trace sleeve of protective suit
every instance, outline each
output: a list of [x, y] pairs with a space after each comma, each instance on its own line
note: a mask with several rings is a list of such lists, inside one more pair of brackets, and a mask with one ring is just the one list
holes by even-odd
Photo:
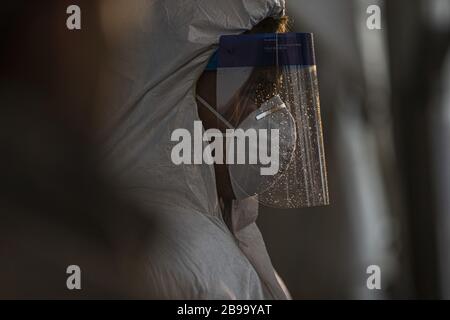
[[[251, 28], [266, 17], [276, 17], [283, 14], [285, 0], [135, 0], [130, 3], [136, 16], [132, 19], [134, 23], [108, 63], [109, 68], [104, 76], [118, 88], [106, 95], [105, 127], [101, 134], [104, 142], [102, 146], [107, 166], [124, 194], [149, 214], [156, 218], [158, 227], [155, 236], [155, 245], [148, 247], [147, 283], [159, 298], [174, 299], [264, 299], [283, 298], [283, 294], [276, 281], [273, 268], [253, 219], [249, 219], [249, 228], [239, 227], [247, 231], [236, 234], [229, 230], [222, 217], [218, 203], [213, 166], [204, 163], [174, 164], [171, 153], [176, 143], [170, 138], [176, 129], [186, 129], [192, 137], [195, 133], [194, 122], [199, 120], [195, 95], [196, 83], [222, 35], [240, 33]], [[244, 214], [254, 216], [258, 208], [245, 210]], [[254, 248], [252, 257], [240, 248]], [[198, 156], [192, 149], [192, 158]]]

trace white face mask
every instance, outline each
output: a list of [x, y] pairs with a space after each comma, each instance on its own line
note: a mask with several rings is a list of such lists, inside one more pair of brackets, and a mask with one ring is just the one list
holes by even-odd
[[[296, 146], [296, 128], [294, 119], [285, 104], [278, 95], [262, 104], [261, 107], [251, 113], [235, 128], [220, 114], [203, 99], [197, 95], [198, 100], [229, 128], [241, 133], [253, 131], [257, 133], [257, 141], [246, 141], [246, 139], [234, 139], [235, 143], [231, 146], [227, 146], [227, 156], [232, 152], [236, 161], [228, 165], [233, 190], [237, 200], [242, 199], [259, 194], [267, 190], [276, 183], [279, 178], [288, 167], [293, 157]], [[244, 164], [240, 164], [237, 160], [241, 155], [244, 159]], [[252, 157], [258, 161], [249, 161]], [[238, 146], [245, 146], [244, 150]]]

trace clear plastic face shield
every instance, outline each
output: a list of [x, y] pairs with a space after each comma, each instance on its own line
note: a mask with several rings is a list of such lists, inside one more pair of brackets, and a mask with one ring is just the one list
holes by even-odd
[[210, 63], [209, 70], [217, 70], [216, 108], [212, 108], [201, 97], [197, 98], [215, 113], [219, 122], [227, 127], [226, 134], [225, 159], [229, 172], [233, 191], [238, 200], [258, 194], [260, 203], [266, 206], [281, 208], [296, 208], [329, 204], [317, 76], [312, 34], [302, 33], [287, 33], [285, 34], [260, 34], [229, 36], [221, 37], [219, 50]]

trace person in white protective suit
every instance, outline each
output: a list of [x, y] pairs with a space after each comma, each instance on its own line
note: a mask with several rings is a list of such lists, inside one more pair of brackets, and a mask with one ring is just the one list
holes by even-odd
[[284, 15], [284, 0], [139, 0], [134, 4], [139, 19], [115, 53], [114, 60], [109, 63], [108, 78], [114, 82], [117, 89], [109, 98], [109, 107], [106, 113], [106, 126], [102, 135], [106, 161], [122, 192], [159, 221], [155, 245], [149, 246], [146, 282], [154, 297], [166, 299], [287, 299], [288, 295], [272, 266], [261, 235], [255, 223], [258, 212], [258, 203], [256, 197], [232, 202], [229, 221], [225, 222], [217, 191], [214, 166], [203, 164], [175, 165], [171, 158], [172, 149], [177, 143], [170, 140], [175, 129], [186, 128], [193, 134], [194, 122], [200, 120], [196, 100], [196, 85], [210, 58], [216, 49], [221, 35], [239, 34], [249, 30], [268, 17], [278, 18]]

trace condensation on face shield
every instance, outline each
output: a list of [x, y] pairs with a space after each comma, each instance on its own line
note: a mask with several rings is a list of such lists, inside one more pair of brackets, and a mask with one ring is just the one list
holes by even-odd
[[296, 147], [293, 155], [280, 155], [280, 158], [290, 158], [291, 160], [286, 170], [273, 178], [273, 184], [259, 195], [261, 203], [269, 206], [291, 208], [311, 206], [329, 205], [329, 200], [326, 165], [324, 149], [318, 85], [316, 66], [283, 66], [281, 85], [279, 93], [295, 120], [296, 128]]
[[[329, 204], [327, 177], [323, 140], [318, 84], [312, 36], [304, 33], [229, 36], [222, 37], [219, 52], [219, 65], [217, 75], [217, 106], [220, 113], [231, 125], [248, 133], [241, 141], [245, 143], [245, 148], [239, 150], [235, 145], [240, 145], [238, 136], [232, 147], [227, 149], [227, 153], [235, 155], [244, 150], [246, 160], [259, 156], [256, 162], [246, 162], [232, 161], [228, 166], [233, 189], [236, 197], [240, 199], [258, 194], [260, 203], [266, 206], [281, 208], [296, 208]], [[251, 136], [252, 129], [257, 133], [257, 139], [252, 141]], [[268, 168], [274, 169], [268, 174]]]

